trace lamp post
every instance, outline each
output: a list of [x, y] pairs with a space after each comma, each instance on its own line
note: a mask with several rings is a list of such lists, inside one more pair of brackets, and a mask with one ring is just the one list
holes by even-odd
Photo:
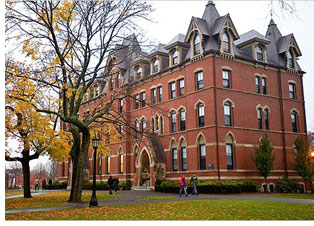
[[96, 196], [96, 154], [99, 142], [99, 137], [96, 137], [96, 133], [95, 136], [92, 140], [92, 144], [94, 149], [93, 164], [93, 189], [92, 196], [90, 201], [89, 206], [98, 206], [98, 202]]

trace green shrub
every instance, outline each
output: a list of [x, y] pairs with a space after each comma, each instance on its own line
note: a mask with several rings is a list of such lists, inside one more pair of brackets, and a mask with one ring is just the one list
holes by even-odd
[[123, 181], [119, 183], [119, 187], [123, 189], [124, 190], [130, 190], [132, 186], [132, 184], [130, 180], [126, 180], [128, 181]]
[[298, 182], [292, 181], [287, 177], [283, 177], [285, 178], [279, 180], [276, 185], [276, 191], [279, 192], [284, 192], [282, 193], [291, 192], [298, 192], [302, 193], [304, 192], [303, 187], [302, 185], [297, 183]]
[[[96, 181], [96, 190], [108, 190], [109, 188], [108, 183], [104, 181]], [[88, 181], [90, 182], [86, 185], [83, 185], [83, 189], [86, 190], [93, 190], [93, 181]]]
[[56, 181], [52, 183], [51, 186], [47, 185], [46, 184], [45, 189], [51, 190], [60, 189], [66, 189], [68, 184], [67, 181], [60, 182]]
[[241, 188], [241, 192], [255, 192], [259, 191], [259, 187], [257, 181], [251, 180], [245, 180], [238, 183], [239, 184]]

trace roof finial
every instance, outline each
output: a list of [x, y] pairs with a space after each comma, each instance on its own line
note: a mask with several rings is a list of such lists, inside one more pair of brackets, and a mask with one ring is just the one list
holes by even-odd
[[270, 14], [272, 20], [273, 18], [273, 0], [271, 0], [271, 5]]
[[212, 4], [213, 4], [215, 3], [211, 0], [209, 0], [207, 4], [207, 5]]

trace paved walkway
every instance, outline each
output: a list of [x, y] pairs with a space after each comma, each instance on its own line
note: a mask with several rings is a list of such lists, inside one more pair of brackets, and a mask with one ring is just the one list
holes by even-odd
[[[314, 200], [308, 199], [282, 198], [271, 197], [267, 194], [248, 194], [226, 195], [221, 195], [203, 194], [196, 196], [189, 195], [188, 197], [182, 196], [180, 198], [178, 194], [162, 193], [150, 191], [121, 191], [116, 194], [120, 194], [120, 197], [101, 201], [98, 202], [99, 206], [129, 205], [130, 204], [156, 203], [161, 202], [180, 201], [193, 200], [221, 200], [225, 199], [242, 200], [253, 200], [275, 202], [291, 203], [308, 204], [314, 204]], [[41, 211], [58, 210], [73, 208], [81, 208], [88, 207], [89, 203], [82, 203], [68, 206], [50, 207], [45, 208], [23, 209], [6, 210], [5, 213], [33, 212]], [[140, 199], [147, 196], [175, 196], [175, 198], [167, 199], [149, 200], [145, 200], [141, 201]]]

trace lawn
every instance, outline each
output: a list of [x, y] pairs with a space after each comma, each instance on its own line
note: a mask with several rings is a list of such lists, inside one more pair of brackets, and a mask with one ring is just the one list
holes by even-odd
[[280, 194], [273, 194], [269, 195], [270, 197], [283, 198], [290, 198], [305, 199], [314, 199], [314, 194], [312, 193], [308, 194], [304, 194], [288, 193], [282, 193]]
[[[69, 203], [67, 202], [69, 198], [70, 192], [68, 191], [63, 191], [61, 192], [53, 192], [45, 194], [33, 196], [34, 197], [29, 199], [21, 198], [17, 198], [13, 199], [5, 200], [5, 210], [12, 209], [35, 208], [47, 207], [60, 206], [73, 205], [73, 203]], [[111, 198], [115, 198], [120, 196], [116, 194], [110, 195], [107, 193], [102, 193], [98, 192], [97, 195], [97, 199], [98, 201], [105, 200]], [[82, 196], [82, 201], [88, 203], [90, 200], [92, 192], [90, 191], [83, 191]]]
[[169, 199], [173, 199], [178, 197], [174, 196], [147, 196], [145, 197], [144, 197], [140, 199], [137, 200], [139, 201], [152, 200], [156, 200]]
[[40, 212], [26, 213], [6, 214], [6, 220], [314, 220], [314, 205], [302, 204], [296, 204], [273, 202], [246, 200], [194, 200], [192, 201], [166, 202], [131, 205], [111, 206], [98, 207], [97, 209], [93, 208], [72, 209], [64, 210]]

